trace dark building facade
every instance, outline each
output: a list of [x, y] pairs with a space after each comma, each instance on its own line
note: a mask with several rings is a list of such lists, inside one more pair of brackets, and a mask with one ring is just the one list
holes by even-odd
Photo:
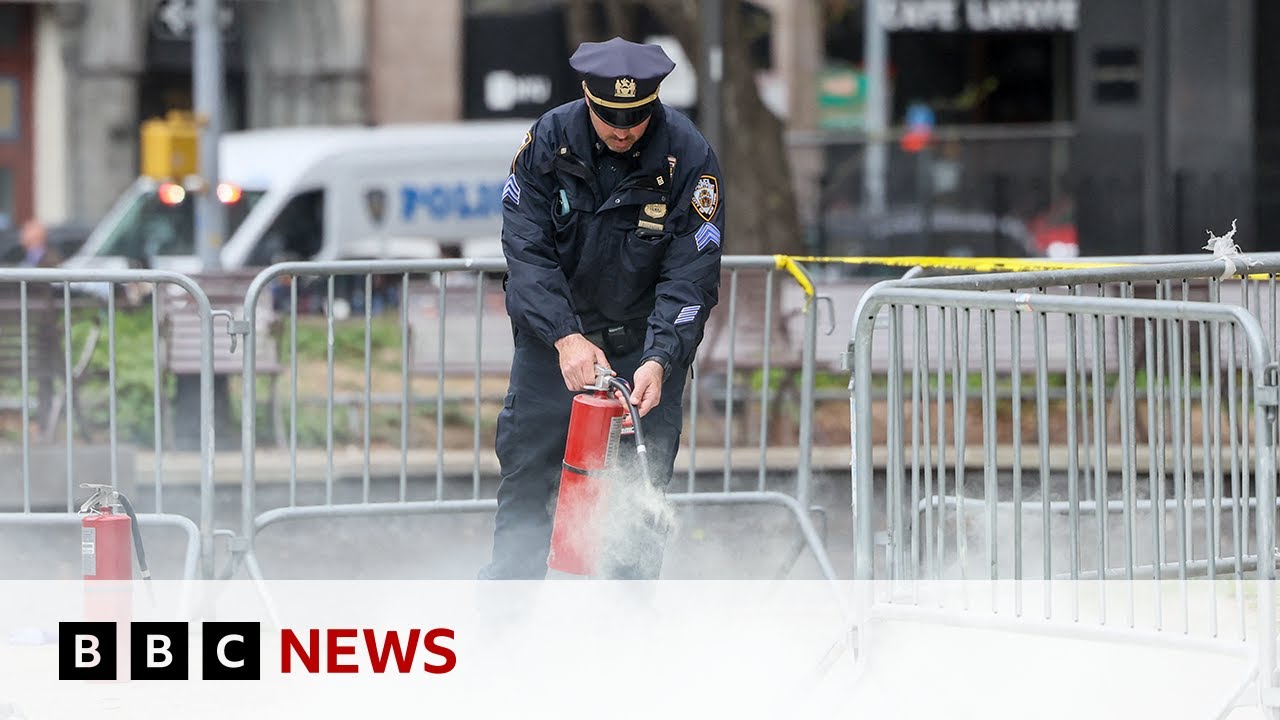
[[[889, 34], [890, 123], [900, 127], [916, 102], [929, 106], [938, 126], [953, 130], [948, 139], [938, 138], [924, 171], [920, 157], [894, 144], [886, 171], [890, 205], [919, 206], [925, 194], [934, 207], [999, 218], [1008, 217], [1054, 229], [1069, 227], [1084, 254], [1140, 254], [1200, 251], [1210, 229], [1221, 234], [1237, 219], [1245, 248], [1267, 248], [1269, 230], [1280, 222], [1280, 100], [1268, 86], [1269, 69], [1280, 68], [1280, 49], [1259, 39], [1280, 28], [1280, 3], [1275, 0], [874, 0]], [[467, 0], [463, 117], [531, 116], [576, 95], [576, 83], [562, 56], [568, 42], [564, 4], [553, 0], [519, 3], [500, 0]], [[835, 133], [826, 143], [823, 206], [856, 215], [861, 201], [863, 142], [853, 133]], [[865, 0], [825, 3], [826, 61], [861, 66]], [[641, 35], [661, 34], [661, 24], [642, 18]], [[521, 32], [542, 38], [542, 42], [514, 44], [508, 38]], [[846, 253], [859, 248], [833, 243], [819, 249]], [[947, 251], [936, 243], [928, 251]]]
[[1275, 200], [1277, 105], [1266, 78], [1280, 69], [1280, 56], [1263, 39], [1280, 25], [1280, 7], [1270, 0], [1144, 0], [1137, 2], [1084, 1], [1077, 40], [1076, 129], [1072, 162], [1080, 245], [1085, 254], [1141, 254], [1202, 251], [1209, 230], [1222, 235], [1236, 218], [1241, 228], [1236, 238], [1244, 250], [1272, 250], [1271, 232], [1278, 220]]

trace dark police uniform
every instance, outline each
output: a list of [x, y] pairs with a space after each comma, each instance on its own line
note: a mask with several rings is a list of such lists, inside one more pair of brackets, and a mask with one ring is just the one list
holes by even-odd
[[[579, 99], [549, 111], [536, 122], [516, 154], [503, 195], [504, 217], [502, 239], [509, 270], [504, 284], [515, 348], [509, 388], [497, 425], [496, 450], [502, 471], [492, 562], [480, 572], [483, 578], [543, 579], [573, 395], [564, 385], [555, 341], [579, 332], [603, 350], [617, 375], [630, 381], [644, 361], [654, 358], [666, 368], [660, 403], [642, 419], [652, 478], [663, 487], [669, 482], [681, 431], [683, 385], [709, 313], [718, 301], [724, 211], [716, 156], [688, 118], [663, 106], [657, 98], [658, 85], [675, 66], [658, 46], [634, 44], [617, 38], [604, 43], [583, 43], [570, 62], [583, 75], [586, 94], [601, 119], [621, 127], [632, 127], [647, 116], [651, 122], [635, 145], [624, 154], [613, 153], [593, 130], [586, 100]], [[656, 577], [661, 565], [661, 542], [637, 550], [605, 574], [612, 577]]]

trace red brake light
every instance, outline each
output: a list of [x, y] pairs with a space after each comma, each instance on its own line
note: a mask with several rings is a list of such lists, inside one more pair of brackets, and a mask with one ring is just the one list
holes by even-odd
[[185, 198], [186, 192], [181, 185], [173, 183], [163, 183], [158, 188], [157, 193], [161, 202], [167, 205], [176, 205], [182, 203]]

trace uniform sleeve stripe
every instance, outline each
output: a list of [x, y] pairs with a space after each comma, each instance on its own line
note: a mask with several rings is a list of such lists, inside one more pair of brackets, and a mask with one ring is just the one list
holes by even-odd
[[699, 305], [686, 306], [680, 310], [675, 319], [674, 324], [682, 324], [694, 321], [698, 316], [701, 306]]
[[508, 178], [504, 186], [502, 196], [505, 199], [511, 199], [514, 204], [519, 205], [521, 190], [513, 173]]
[[714, 243], [717, 247], [721, 245], [720, 229], [710, 222], [704, 222], [695, 233], [695, 240], [698, 251], [701, 251], [710, 245]]

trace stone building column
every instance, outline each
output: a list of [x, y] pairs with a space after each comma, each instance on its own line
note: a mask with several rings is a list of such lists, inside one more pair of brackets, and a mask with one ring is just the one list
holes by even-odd
[[146, 27], [145, 0], [95, 0], [82, 4], [65, 26], [68, 35], [64, 49], [68, 82], [67, 123], [67, 153], [69, 185], [69, 214], [73, 220], [88, 223], [97, 222], [136, 176], [138, 158], [137, 77], [142, 70], [143, 36]]
[[424, 122], [446, 122], [458, 120], [462, 115], [463, 0], [370, 0], [369, 47], [370, 119], [375, 123]]
[[274, 0], [268, 3], [248, 3], [240, 6], [245, 12], [245, 38], [248, 127], [336, 124], [363, 124], [368, 122], [366, 83], [366, 51], [368, 4], [363, 0]]

